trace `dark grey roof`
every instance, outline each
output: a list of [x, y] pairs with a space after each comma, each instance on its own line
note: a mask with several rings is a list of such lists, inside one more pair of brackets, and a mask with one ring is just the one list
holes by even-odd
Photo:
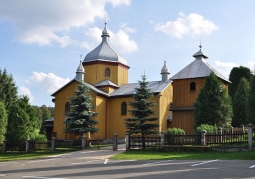
[[109, 80], [105, 80], [103, 81], [102, 81], [96, 84], [96, 87], [105, 86], [112, 86], [117, 87], [119, 86]]
[[98, 45], [95, 49], [88, 53], [84, 59], [83, 63], [87, 62], [96, 61], [106, 61], [122, 63], [122, 64], [127, 65], [127, 60], [119, 53], [109, 44], [109, 37], [110, 37], [107, 31], [106, 24], [105, 22], [105, 27], [102, 33], [101, 38], [102, 36], [102, 41], [99, 46]]
[[226, 78], [223, 75], [217, 71], [206, 62], [206, 58], [208, 58], [209, 57], [205, 56], [201, 50], [200, 48], [200, 51], [193, 55], [196, 59], [180, 71], [176, 74], [170, 78], [171, 80], [182, 79], [196, 78], [205, 77], [209, 76], [212, 72], [217, 76], [223, 80], [227, 82], [231, 82]]
[[46, 122], [53, 122], [54, 121], [54, 117], [49, 119], [43, 120]]
[[[101, 94], [105, 96], [109, 96], [108, 93], [107, 93], [104, 91], [98, 88], [97, 88], [94, 86], [88, 83], [84, 82], [81, 83], [85, 84], [87, 86], [93, 91], [97, 93]], [[58, 92], [74, 81], [81, 82], [79, 80], [74, 79], [72, 80], [59, 89], [50, 96], [53, 96]]]
[[[118, 96], [122, 96], [131, 95], [135, 93], [135, 88], [139, 88], [140, 87], [139, 83], [130, 83], [128, 84], [124, 84], [120, 86], [117, 90], [113, 91], [110, 95], [110, 97]], [[148, 82], [147, 88], [148, 87], [151, 91], [151, 92], [155, 93], [159, 93], [163, 91], [166, 87], [172, 83], [172, 80], [169, 80], [165, 82], [159, 81], [154, 81]]]

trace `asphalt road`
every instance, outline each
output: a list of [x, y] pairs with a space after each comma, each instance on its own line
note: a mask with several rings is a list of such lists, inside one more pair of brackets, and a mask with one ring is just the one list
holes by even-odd
[[208, 161], [200, 160], [163, 160], [137, 161], [133, 160], [131, 161], [108, 160], [109, 157], [125, 150], [114, 151], [110, 150], [86, 150], [41, 159], [5, 162], [0, 162], [0, 179], [22, 179], [26, 178], [35, 179], [88, 179], [124, 179], [122, 178], [133, 179], [137, 178], [142, 179], [162, 179], [166, 178], [177, 179], [198, 179], [202, 178], [211, 179], [229, 179], [227, 178], [235, 179], [240, 178], [251, 179], [255, 178], [255, 160], [206, 160]]

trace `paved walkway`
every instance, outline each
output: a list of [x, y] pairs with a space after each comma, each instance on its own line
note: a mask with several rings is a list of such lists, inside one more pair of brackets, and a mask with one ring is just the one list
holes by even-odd
[[55, 155], [51, 156], [48, 157], [53, 158], [76, 158], [85, 159], [83, 158], [90, 159], [106, 159], [110, 158], [110, 157], [115, 155], [126, 151], [126, 146], [125, 144], [122, 144], [118, 145], [118, 150], [113, 152], [112, 147], [113, 146], [103, 147], [98, 150], [97, 148], [89, 149], [73, 152], [68, 153], [64, 154]]

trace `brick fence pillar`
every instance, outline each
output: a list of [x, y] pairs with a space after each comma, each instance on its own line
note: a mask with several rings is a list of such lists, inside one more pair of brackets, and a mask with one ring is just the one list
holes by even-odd
[[51, 140], [51, 151], [54, 152], [55, 148], [55, 137], [52, 137]]
[[113, 151], [117, 151], [118, 149], [118, 141], [117, 136], [119, 135], [115, 134], [113, 136]]
[[82, 136], [81, 139], [82, 143], [81, 144], [81, 149], [84, 150], [86, 149], [86, 143], [87, 137], [86, 136]]
[[130, 137], [129, 133], [126, 133], [126, 150], [129, 150], [130, 148]]
[[252, 133], [253, 133], [252, 129], [253, 125], [252, 124], [248, 124], [248, 143], [249, 147], [248, 148], [250, 152], [253, 148], [252, 146], [253, 140], [253, 138]]
[[161, 133], [161, 147], [164, 147], [165, 143], [165, 132], [163, 130]]
[[26, 141], [26, 145], [25, 152], [29, 152], [29, 148], [30, 140], [28, 138]]
[[205, 136], [207, 132], [206, 130], [201, 130], [201, 146], [206, 146], [206, 137]]

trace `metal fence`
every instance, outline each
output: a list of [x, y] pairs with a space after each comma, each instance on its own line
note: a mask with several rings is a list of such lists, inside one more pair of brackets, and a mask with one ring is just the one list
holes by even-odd
[[199, 133], [190, 133], [188, 134], [179, 134], [169, 135], [165, 135], [165, 140], [163, 141], [165, 141], [164, 145], [201, 145], [201, 134]]
[[217, 146], [218, 145], [225, 145], [223, 146], [229, 145], [227, 146], [236, 145], [248, 145], [248, 134], [247, 132], [239, 131], [234, 131], [236, 132], [232, 132], [214, 133], [209, 133], [205, 135], [206, 139], [206, 144], [209, 145]]
[[[145, 139], [145, 144], [146, 148], [152, 148], [157, 146], [160, 145], [161, 141], [161, 136], [156, 135], [152, 135], [150, 136], [146, 136]], [[129, 145], [130, 149], [138, 149], [142, 148], [142, 136], [130, 136]]]

